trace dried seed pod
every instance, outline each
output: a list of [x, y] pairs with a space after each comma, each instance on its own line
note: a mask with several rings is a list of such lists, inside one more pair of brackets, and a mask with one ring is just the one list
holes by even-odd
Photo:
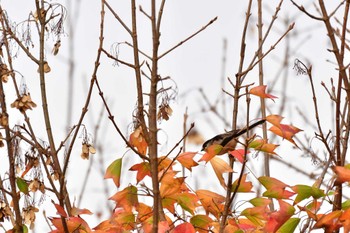
[[59, 49], [61, 45], [61, 41], [59, 39], [55, 44], [52, 50], [52, 54], [55, 55], [57, 55], [59, 51]]
[[36, 107], [37, 105], [32, 101], [29, 93], [27, 94], [25, 94], [17, 98], [11, 105], [12, 108], [16, 108], [20, 110], [21, 113], [23, 113], [27, 110], [29, 109], [32, 110], [32, 108]]
[[8, 78], [11, 72], [8, 69], [6, 64], [0, 64], [0, 75], [1, 79], [5, 84], [8, 80]]

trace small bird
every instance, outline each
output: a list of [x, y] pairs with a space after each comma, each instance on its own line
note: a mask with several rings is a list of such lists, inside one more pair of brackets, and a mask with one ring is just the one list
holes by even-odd
[[252, 129], [257, 126], [264, 123], [267, 120], [263, 119], [262, 119], [253, 124], [252, 124], [247, 127], [240, 129], [233, 130], [222, 134], [217, 135], [210, 139], [205, 142], [204, 143], [202, 147], [202, 151], [206, 151], [209, 146], [214, 145], [220, 145], [224, 148], [217, 155], [221, 155], [235, 149], [237, 142], [237, 138], [242, 135], [246, 133], [247, 131]]

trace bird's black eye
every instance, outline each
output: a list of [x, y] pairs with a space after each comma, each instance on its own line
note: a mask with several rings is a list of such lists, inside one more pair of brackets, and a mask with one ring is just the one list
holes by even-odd
[[208, 141], [204, 142], [204, 144], [202, 146], [201, 152], [202, 151], [204, 151], [206, 149], [209, 142], [210, 141]]

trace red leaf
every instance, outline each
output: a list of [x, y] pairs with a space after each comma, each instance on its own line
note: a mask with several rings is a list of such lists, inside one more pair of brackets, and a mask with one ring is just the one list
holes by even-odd
[[282, 201], [283, 200], [278, 200], [280, 206], [280, 210], [272, 213], [271, 214], [268, 221], [265, 226], [265, 232], [275, 232], [294, 214], [295, 210], [295, 208], [291, 205], [286, 202]]
[[137, 177], [136, 175], [137, 183], [138, 183], [146, 176], [151, 176], [150, 168], [150, 164], [147, 162], [141, 162], [143, 163], [133, 165], [129, 170], [133, 171], [137, 171]]
[[58, 204], [53, 203], [57, 211], [57, 214], [63, 217], [67, 218], [68, 216], [68, 215], [64, 209], [63, 207], [62, 207]]
[[243, 149], [236, 149], [238, 150], [230, 151], [229, 154], [236, 158], [239, 162], [243, 163], [244, 161], [244, 157], [245, 155], [250, 153], [250, 151], [246, 151]]
[[176, 226], [172, 232], [173, 233], [194, 233], [196, 232], [195, 229], [191, 223], [186, 223], [186, 222], [181, 224], [177, 226]]

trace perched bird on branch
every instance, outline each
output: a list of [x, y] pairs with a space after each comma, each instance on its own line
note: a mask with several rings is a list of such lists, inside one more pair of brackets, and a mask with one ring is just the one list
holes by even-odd
[[224, 148], [218, 153], [220, 155], [228, 152], [235, 149], [237, 142], [237, 138], [242, 135], [246, 133], [247, 131], [252, 129], [257, 126], [262, 124], [267, 120], [263, 119], [258, 121], [241, 129], [238, 129], [234, 130], [221, 134], [217, 135], [210, 139], [205, 142], [204, 143], [202, 147], [202, 151], [206, 151], [209, 146], [214, 145], [220, 145]]

